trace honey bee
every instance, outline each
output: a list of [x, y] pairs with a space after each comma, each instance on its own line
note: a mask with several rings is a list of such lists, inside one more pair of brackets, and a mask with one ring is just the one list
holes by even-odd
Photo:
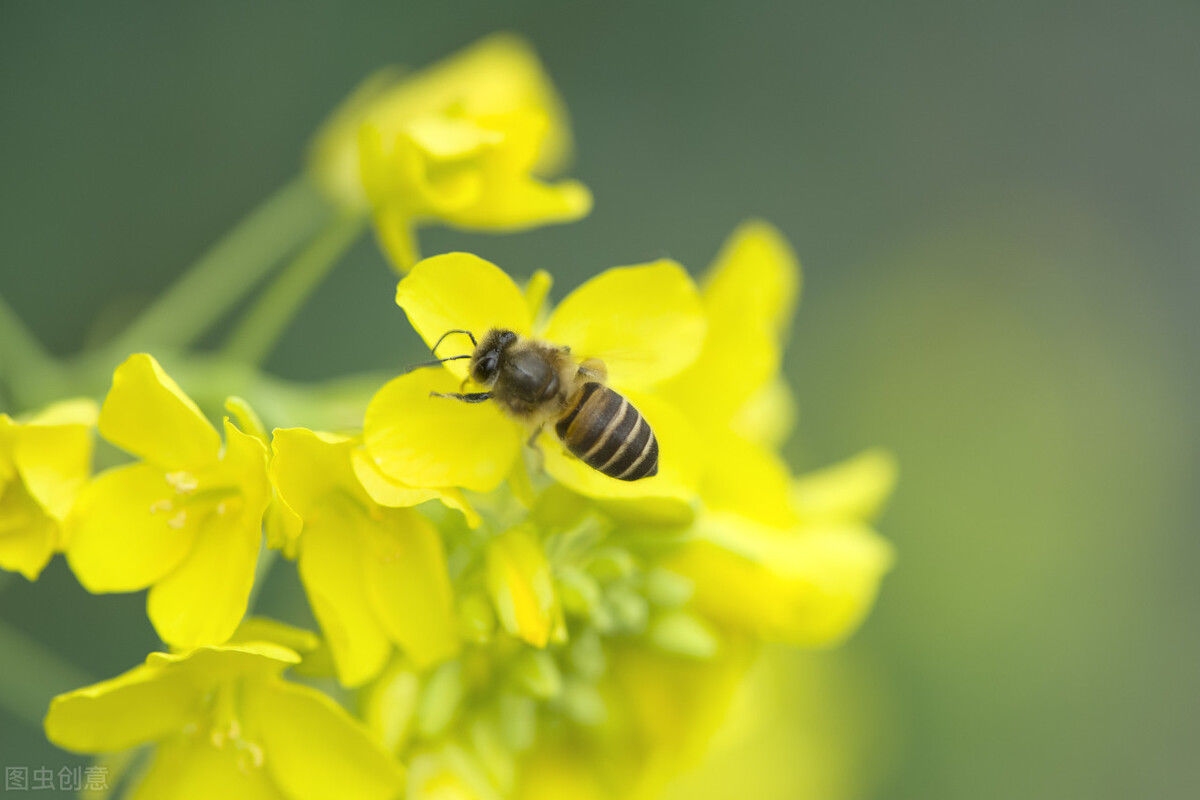
[[608, 373], [602, 360], [591, 358], [577, 364], [568, 348], [524, 337], [510, 330], [496, 328], [489, 330], [480, 342], [467, 330], [452, 330], [443, 335], [433, 350], [450, 334], [466, 334], [474, 347], [472, 354], [436, 360], [430, 364], [469, 358], [469, 377], [489, 390], [478, 393], [434, 393], [430, 395], [476, 404], [494, 399], [508, 415], [533, 427], [532, 444], [546, 424], [554, 423], [554, 431], [570, 453], [605, 475], [623, 481], [633, 481], [657, 475], [659, 444], [647, 420], [626, 398], [604, 384]]

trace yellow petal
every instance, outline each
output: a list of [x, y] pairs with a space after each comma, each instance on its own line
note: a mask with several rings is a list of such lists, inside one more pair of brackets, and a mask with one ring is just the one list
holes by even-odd
[[147, 464], [133, 464], [104, 471], [83, 488], [66, 522], [67, 559], [78, 580], [91, 593], [139, 590], [157, 581], [176, 567], [189, 552], [202, 521], [198, 515], [182, 513], [174, 504], [181, 498], [162, 470]]
[[261, 508], [257, 517], [242, 512], [240, 500], [229, 500], [224, 515], [214, 510], [198, 529], [192, 550], [179, 566], [152, 587], [148, 597], [148, 614], [159, 636], [173, 647], [186, 648], [223, 642], [233, 634], [246, 611], [261, 542]]
[[58, 746], [75, 752], [94, 753], [122, 750], [148, 742], [179, 731], [203, 714], [205, 687], [192, 685], [178, 675], [165, 674], [160, 666], [140, 665], [118, 677], [60, 695], [52, 701], [45, 723], [46, 736]]
[[364, 419], [364, 441], [367, 451], [383, 473], [391, 479], [412, 487], [460, 487], [476, 491], [491, 491], [503, 481], [519, 451], [521, 434], [517, 426], [505, 418], [493, 403], [468, 404], [451, 399], [430, 397], [430, 392], [457, 392], [460, 382], [449, 372], [439, 367], [419, 370], [397, 377], [380, 389], [369, 405]]
[[797, 521], [791, 500], [791, 474], [786, 464], [773, 452], [762, 446], [747, 441], [729, 432], [714, 429], [704, 435], [706, 466], [701, 489], [706, 506], [712, 510], [731, 512], [762, 523], [781, 528], [793, 525]]
[[[785, 240], [767, 223], [751, 222], [741, 225], [725, 244], [706, 277], [703, 299], [708, 328], [702, 351], [692, 366], [663, 390], [695, 419], [710, 427], [724, 427], [779, 374], [785, 330], [790, 321], [799, 283], [799, 265]], [[754, 428], [760, 421], [743, 419], [739, 427]]]
[[256, 436], [240, 431], [227, 417], [224, 422], [226, 446], [220, 465], [204, 478], [220, 486], [234, 487], [244, 500], [244, 513], [260, 520], [273, 493], [267, 470], [267, 449], [264, 441]]
[[687, 504], [695, 499], [699, 485], [704, 443], [698, 439], [692, 426], [673, 408], [654, 396], [628, 392], [626, 396], [643, 415], [657, 438], [659, 446], [659, 471], [655, 476], [635, 481], [618, 481], [590, 467], [566, 451], [564, 445], [549, 433], [544, 433], [539, 439], [546, 470], [552, 477], [579, 493], [598, 498], [628, 499], [633, 498], [668, 498]]
[[0, 482], [0, 568], [21, 573], [30, 581], [36, 580], [60, 544], [59, 522], [47, 514], [27, 490], [21, 480], [11, 480], [5, 484]]
[[789, 243], [775, 227], [761, 220], [752, 220], [741, 224], [729, 237], [706, 275], [704, 290], [705, 303], [711, 313], [723, 318], [732, 318], [738, 314], [767, 322], [776, 333], [788, 326], [793, 315], [801, 280], [800, 264]]
[[420, 669], [454, 656], [460, 648], [453, 595], [440, 534], [424, 517], [408, 508], [383, 512], [371, 529], [365, 567], [368, 593], [378, 618], [391, 637]]
[[552, 183], [527, 178], [523, 178], [496, 187], [485, 185], [481, 201], [465, 208], [446, 215], [446, 220], [462, 228], [485, 230], [522, 230], [548, 223], [573, 221], [587, 215], [592, 207], [591, 191], [579, 181], [566, 180]]
[[326, 800], [343, 797], [361, 800], [388, 800], [399, 794], [404, 777], [402, 768], [388, 756], [362, 726], [326, 695], [309, 687], [276, 680], [267, 680], [246, 688], [243, 702], [247, 725], [261, 740], [268, 770], [276, 783], [290, 800]]
[[247, 643], [266, 643], [278, 645], [294, 652], [303, 657], [318, 649], [321, 643], [319, 636], [312, 632], [271, 618], [254, 616], [242, 621], [234, 635], [230, 640], [230, 644]]
[[218, 749], [207, 736], [176, 736], [160, 745], [155, 750], [153, 761], [130, 795], [130, 800], [209, 800], [220, 797], [236, 798], [240, 800], [288, 800], [273, 783], [261, 763], [261, 751], [229, 745]]
[[610, 380], [619, 387], [645, 387], [672, 377], [694, 361], [704, 340], [706, 325], [697, 287], [681, 266], [669, 259], [648, 264], [610, 269], [591, 279], [567, 296], [551, 315], [544, 333], [547, 341], [570, 346], [576, 359], [601, 358], [607, 366]]
[[556, 619], [558, 606], [550, 570], [540, 543], [530, 531], [524, 528], [514, 528], [492, 540], [487, 550], [487, 585], [499, 618], [508, 632], [537, 647], [545, 647]]
[[351, 453], [351, 461], [355, 475], [374, 503], [393, 508], [411, 507], [436, 498], [447, 507], [461, 512], [470, 527], [475, 528], [482, 522], [461, 491], [454, 489], [413, 488], [392, 480], [383, 474], [364, 448], [360, 446]]
[[65, 518], [78, 492], [90, 474], [92, 454], [92, 434], [86, 424], [31, 424], [21, 426], [14, 432], [12, 456], [17, 469], [30, 493], [48, 513], [60, 520]]
[[312, 431], [305, 428], [288, 428], [273, 430], [270, 476], [274, 486], [288, 506], [303, 518], [308, 516], [331, 495], [341, 494], [365, 504], [371, 503], [351, 468], [350, 456], [356, 445], [353, 439], [338, 435]]
[[880, 579], [892, 563], [892, 547], [868, 529], [852, 525], [783, 532], [724, 515], [713, 515], [704, 522], [704, 535], [681, 550], [672, 567], [696, 582], [695, 605], [714, 619], [770, 640], [815, 647], [837, 644], [856, 628], [873, 602]]
[[897, 475], [897, 466], [894, 456], [886, 451], [873, 448], [845, 461], [802, 476], [794, 482], [792, 498], [799, 517], [804, 523], [868, 521], [875, 517], [894, 487]]
[[[372, 204], [379, 211], [396, 210], [405, 212], [409, 217], [440, 217], [475, 201], [480, 196], [482, 177], [469, 163], [454, 162], [454, 156], [468, 157], [471, 150], [483, 145], [478, 139], [472, 144], [462, 141], [462, 134], [469, 136], [489, 133], [469, 123], [438, 117], [432, 119], [416, 120], [397, 133], [388, 133], [371, 123], [364, 124], [359, 136], [362, 183]], [[456, 142], [447, 142], [440, 134], [446, 130], [457, 132]], [[455, 146], [465, 146], [465, 153], [450, 153]]]
[[438, 114], [416, 117], [405, 126], [405, 134], [411, 138], [417, 146], [428, 154], [432, 159], [445, 161], [465, 158], [477, 154], [489, 146], [500, 143], [504, 137], [502, 132], [479, 125], [465, 118]]
[[524, 291], [524, 295], [531, 319], [537, 324], [543, 313], [550, 290], [553, 284], [553, 277], [549, 272], [540, 269], [535, 271], [526, 284]]
[[[405, 312], [414, 328], [431, 348], [447, 331], [458, 329], [471, 331], [478, 341], [491, 328], [503, 328], [527, 335], [530, 329], [530, 315], [520, 289], [501, 269], [479, 257], [466, 253], [450, 253], [425, 259], [414, 266], [411, 272], [399, 281], [395, 301]], [[464, 336], [457, 334], [443, 342], [438, 356], [458, 355], [471, 352], [470, 342]], [[460, 380], [468, 375], [465, 360], [450, 362], [446, 365]]]
[[250, 404], [243, 398], [236, 396], [230, 396], [225, 399], [224, 408], [235, 423], [239, 430], [256, 438], [264, 443], [268, 443], [269, 437], [260, 417]]
[[390, 263], [396, 271], [402, 274], [408, 272], [421, 257], [414, 230], [414, 214], [403, 206], [387, 205], [377, 209], [373, 217], [375, 223], [374, 228], [381, 248], [388, 257]]
[[45, 426], [75, 425], [87, 427], [92, 427], [96, 425], [100, 408], [95, 401], [90, 398], [75, 398], [54, 403], [21, 420], [22, 424]]
[[365, 544], [359, 521], [347, 515], [355, 512], [324, 506], [306, 520], [300, 543], [299, 572], [312, 609], [331, 648], [339, 679], [344, 685], [355, 686], [364, 683], [382, 669], [391, 651], [391, 646], [370, 602], [365, 584]]
[[278, 644], [261, 642], [204, 646], [181, 652], [153, 652], [146, 657], [147, 666], [158, 666], [170, 670], [169, 675], [180, 674], [193, 683], [203, 684], [220, 682], [245, 677], [260, 677], [279, 674], [282, 670], [300, 662], [300, 656], [296, 652]]
[[299, 660], [294, 652], [268, 645], [246, 645], [236, 647], [202, 648], [183, 654], [153, 653], [140, 665], [117, 677], [60, 695], [52, 701], [44, 724], [48, 738], [59, 746], [76, 752], [95, 753], [118, 751], [160, 738], [169, 733], [181, 730], [205, 712], [211, 687], [222, 681], [242, 676], [272, 674]]
[[729, 424], [731, 430], [746, 439], [776, 450], [781, 448], [793, 431], [797, 414], [796, 401], [791, 389], [781, 374], [753, 394], [740, 407]]
[[545, 114], [535, 111], [519, 111], [479, 118], [479, 124], [498, 138], [482, 146], [472, 166], [478, 177], [478, 192], [473, 201], [454, 208], [448, 208], [439, 216], [460, 227], [490, 230], [517, 230], [545, 223], [570, 221], [586, 215], [591, 210], [592, 200], [590, 191], [577, 181], [547, 182], [534, 177], [531, 171], [547, 130]]
[[265, 540], [267, 547], [281, 551], [285, 557], [294, 560], [297, 556], [299, 539], [304, 521], [275, 491], [265, 513], [263, 523]]
[[112, 387], [102, 407], [99, 418], [99, 432], [112, 443], [144, 459], [167, 469], [198, 469], [216, 462], [220, 448], [220, 436], [195, 405], [149, 354], [134, 354], [115, 370]]

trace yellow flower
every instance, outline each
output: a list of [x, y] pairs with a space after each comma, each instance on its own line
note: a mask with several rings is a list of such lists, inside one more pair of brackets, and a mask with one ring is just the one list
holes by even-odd
[[706, 444], [701, 492], [709, 509], [734, 512], [768, 524], [787, 525], [795, 520], [790, 503], [790, 470], [773, 449], [778, 442], [765, 432], [786, 425], [791, 402], [779, 377], [784, 341], [800, 285], [799, 264], [787, 243], [775, 229], [763, 222], [748, 222], [736, 229], [705, 276], [702, 293], [708, 333], [696, 362], [662, 388], [662, 393], [683, 410]]
[[869, 527], [895, 483], [895, 467], [891, 456], [881, 451], [868, 451], [845, 462], [801, 477], [793, 482], [791, 509], [797, 520], [785, 527], [772, 526], [728, 512], [709, 512], [698, 518], [690, 540], [667, 561], [672, 568], [694, 580], [696, 607], [721, 624], [766, 640], [815, 647], [827, 647], [839, 643], [859, 625], [873, 602], [882, 577], [895, 560], [892, 547]]
[[404, 773], [377, 745], [371, 736], [339, 706], [317, 690], [283, 680], [279, 673], [300, 659], [294, 651], [273, 644], [251, 643], [239, 645], [202, 647], [181, 654], [151, 653], [143, 664], [115, 678], [55, 697], [45, 721], [47, 738], [62, 748], [82, 753], [110, 753], [154, 743], [154, 759], [130, 795], [135, 800], [211, 800], [220, 796], [245, 800], [333, 800], [349, 796], [361, 800], [387, 800], [400, 794]]
[[[467, 253], [453, 253], [422, 260], [397, 286], [397, 301], [415, 328], [430, 346], [451, 329], [466, 329], [480, 339], [490, 328], [503, 328], [570, 347], [573, 359], [600, 358], [607, 365], [609, 385], [629, 399], [649, 422], [660, 444], [660, 467], [657, 476], [631, 482], [615, 481], [568, 455], [549, 431], [538, 438], [548, 474], [582, 494], [600, 498], [666, 498], [687, 503], [695, 496], [701, 447], [684, 416], [657, 394], [657, 386], [686, 368], [696, 357], [706, 328], [697, 290], [687, 273], [676, 263], [665, 260], [638, 266], [613, 268], [593, 278], [568, 295], [541, 323], [515, 283], [495, 265]], [[430, 396], [430, 392], [454, 392], [467, 376], [465, 361], [451, 361], [443, 367], [413, 371], [390, 381], [375, 395], [366, 412], [364, 431], [365, 448], [384, 474], [410, 486], [458, 486], [476, 491], [491, 491], [511, 473], [529, 431], [509, 419], [492, 403], [468, 404]]]
[[6, 414], [0, 414], [0, 568], [18, 572], [35, 581], [51, 557], [62, 545], [62, 522], [91, 471], [92, 442], [91, 430], [97, 415], [96, 404], [89, 400], [72, 400], [55, 404], [27, 418], [15, 420]]
[[480, 230], [513, 230], [577, 219], [591, 210], [591, 195], [584, 186], [571, 180], [553, 184], [539, 178], [560, 168], [569, 149], [570, 135], [562, 105], [534, 53], [522, 40], [508, 35], [494, 35], [437, 65], [405, 78], [383, 73], [368, 81], [324, 126], [312, 146], [313, 171], [328, 195], [350, 208], [371, 208], [382, 244], [398, 270], [406, 270], [419, 258], [412, 231], [414, 225], [431, 219], [460, 228]]
[[861, 621], [873, 602], [880, 578], [892, 566], [892, 548], [865, 525], [850, 522], [782, 530], [729, 514], [713, 514], [702, 517], [696, 527], [696, 539], [681, 549], [669, 564], [696, 583], [696, 606], [710, 619], [749, 632], [761, 639], [813, 647], [839, 644]]
[[879, 580], [891, 565], [892, 549], [865, 524], [891, 490], [896, 471], [889, 455], [874, 450], [844, 465], [797, 480], [775, 451], [791, 420], [791, 398], [780, 377], [784, 341], [800, 285], [799, 262], [783, 237], [768, 224], [752, 220], [735, 230], [704, 278], [703, 299], [708, 327], [702, 352], [692, 365], [661, 389], [684, 412], [706, 443], [701, 490], [704, 508], [689, 542], [670, 563], [696, 581], [696, 603], [710, 618], [763, 638], [811, 646], [835, 644], [856, 627], [873, 601]]
[[536, 647], [545, 647], [557, 629], [561, 629], [563, 622], [549, 564], [534, 531], [527, 526], [512, 528], [488, 543], [486, 556], [487, 586], [500, 622], [509, 633]]
[[339, 678], [345, 685], [358, 685], [375, 676], [384, 667], [396, 644], [417, 667], [428, 667], [456, 654], [459, 648], [453, 596], [440, 534], [426, 518], [408, 506], [438, 497], [461, 509], [461, 494], [389, 487], [381, 476], [368, 477], [368, 483], [377, 490], [373, 497], [358, 476], [374, 472], [353, 439], [297, 428], [274, 431], [270, 476], [282, 500], [302, 522], [297, 544], [300, 575], [312, 607], [330, 645]]
[[234, 632], [246, 609], [262, 537], [262, 519], [271, 495], [266, 473], [266, 449], [260, 440], [225, 421], [225, 442], [196, 406], [150, 355], [134, 354], [115, 370], [112, 387], [99, 414], [99, 432], [108, 440], [143, 460], [102, 472], [83, 488], [66, 522], [68, 560], [80, 583], [92, 593], [133, 591], [149, 587], [148, 616], [162, 639], [176, 648], [223, 642]]

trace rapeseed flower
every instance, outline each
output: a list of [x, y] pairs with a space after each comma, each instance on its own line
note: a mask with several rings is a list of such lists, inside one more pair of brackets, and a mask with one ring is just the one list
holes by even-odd
[[872, 602], [880, 577], [891, 566], [892, 549], [867, 526], [893, 486], [895, 468], [888, 454], [872, 451], [842, 465], [797, 480], [775, 450], [792, 419], [790, 392], [779, 376], [783, 347], [800, 286], [799, 263], [785, 239], [770, 225], [756, 221], [743, 224], [735, 231], [704, 278], [703, 298], [709, 332], [696, 362], [662, 388], [707, 442], [701, 487], [704, 510], [695, 524], [692, 540], [673, 557], [672, 565], [697, 582], [697, 602], [711, 618], [766, 640], [820, 647], [837, 642], [855, 628]]
[[[704, 339], [705, 321], [697, 288], [682, 267], [670, 260], [610, 269], [575, 289], [547, 315], [542, 315], [503, 271], [485, 260], [466, 253], [452, 253], [423, 260], [398, 283], [396, 299], [416, 330], [431, 346], [448, 331], [463, 328], [479, 339], [491, 328], [502, 328], [571, 348], [572, 358], [602, 360], [607, 368], [608, 384], [629, 399], [650, 424], [660, 444], [660, 469], [656, 476], [632, 482], [616, 481], [570, 456], [548, 430], [537, 439], [550, 477], [585, 495], [608, 499], [665, 498], [690, 504], [696, 496], [701, 445], [685, 417], [657, 394], [657, 387], [692, 364]], [[496, 488], [512, 471], [529, 431], [510, 420], [491, 402], [474, 405], [429, 396], [431, 392], [454, 392], [468, 376], [464, 361], [451, 361], [440, 367], [414, 371], [389, 381], [372, 399], [363, 422], [365, 448], [383, 473], [409, 486], [457, 486], [482, 493]]]
[[[345, 685], [356, 686], [373, 677], [383, 668], [396, 644], [410, 661], [424, 668], [456, 654], [459, 648], [454, 602], [441, 536], [430, 521], [410, 507], [436, 495], [426, 490], [387, 489], [383, 504], [370, 495], [356, 473], [372, 469], [353, 438], [298, 429], [275, 430], [270, 475], [281, 499], [302, 521], [297, 544], [299, 573], [314, 612], [328, 640], [339, 678]], [[450, 495], [450, 502], [461, 508], [461, 495]], [[367, 479], [374, 488], [384, 483], [383, 478]]]
[[93, 444], [92, 430], [97, 416], [96, 404], [89, 400], [72, 400], [54, 404], [31, 416], [15, 419], [0, 412], [0, 568], [20, 573], [30, 580], [36, 580], [54, 553], [62, 547], [62, 526], [79, 490], [90, 474]]
[[149, 617], [160, 637], [175, 648], [223, 642], [233, 633], [246, 610], [262, 538], [262, 518], [271, 496], [266, 470], [266, 449], [261, 440], [225, 419], [225, 442], [196, 406], [150, 355], [134, 354], [115, 370], [112, 386], [99, 413], [98, 430], [104, 438], [142, 460], [102, 472], [83, 487], [67, 521], [66, 557], [81, 584], [92, 593], [136, 591], [150, 586], [147, 603]]
[[[90, 592], [149, 590], [148, 616], [173, 653], [155, 653], [123, 676], [56, 697], [44, 724], [51, 741], [80, 753], [112, 752], [153, 744], [153, 762], [131, 790], [135, 799], [221, 796], [305, 800], [335, 797], [480, 800], [649, 799], [701, 755], [764, 641], [822, 648], [839, 642], [860, 624], [893, 557], [871, 526], [896, 477], [891, 457], [878, 450], [797, 478], [778, 453], [794, 417], [794, 402], [780, 368], [801, 281], [798, 261], [784, 238], [765, 222], [747, 222], [730, 237], [699, 286], [670, 259], [607, 270], [547, 307], [551, 277], [538, 271], [523, 289], [495, 265], [464, 252], [419, 260], [414, 229], [431, 221], [471, 230], [512, 230], [580, 217], [591, 207], [587, 189], [574, 181], [549, 182], [569, 152], [570, 136], [563, 107], [534, 53], [514, 36], [496, 36], [413, 76], [377, 75], [333, 115], [312, 144], [311, 174], [350, 224], [372, 216], [383, 248], [400, 273], [395, 299], [424, 341], [459, 359], [400, 375], [377, 390], [358, 429], [334, 433], [282, 426], [268, 435], [247, 404], [230, 397], [223, 438], [152, 357], [138, 353], [117, 368], [97, 422], [101, 436], [139, 459], [87, 481], [94, 406], [64, 405], [19, 422], [0, 414], [0, 565], [34, 577], [58, 547]], [[492, 403], [469, 404], [439, 396], [469, 387], [466, 343], [498, 328], [568, 348], [643, 414], [659, 442], [658, 473], [636, 481], [615, 480], [569, 455], [550, 429], [533, 431]], [[323, 638], [270, 619], [245, 617], [265, 532], [265, 543], [293, 560]], [[325, 261], [322, 236], [315, 255], [301, 253], [262, 302], [290, 301]], [[293, 664], [299, 676], [339, 679], [360, 722], [327, 695], [281, 677]]]
[[702, 280], [702, 300], [708, 330], [698, 357], [689, 367], [662, 386], [660, 391], [684, 412], [706, 446], [699, 455], [703, 458], [701, 489], [707, 509], [732, 512], [767, 524], [786, 525], [794, 520], [789, 497], [790, 471], [775, 450], [791, 422], [791, 394], [780, 377], [783, 349], [801, 283], [799, 263], [785, 239], [765, 222], [744, 223], [732, 234]]
[[294, 651], [271, 643], [252, 642], [237, 645], [201, 647], [181, 653], [151, 653], [143, 664], [114, 678], [54, 698], [44, 723], [48, 738], [59, 746], [78, 753], [114, 753], [145, 745], [154, 745], [152, 762], [127, 795], [134, 800], [210, 800], [219, 796], [247, 800], [386, 800], [397, 796], [403, 784], [403, 769], [383, 752], [361, 724], [319, 690], [284, 680], [280, 673], [301, 659]]
[[313, 142], [312, 171], [328, 195], [350, 209], [369, 208], [382, 245], [397, 270], [405, 271], [419, 258], [413, 228], [432, 220], [463, 229], [507, 231], [578, 219], [591, 209], [591, 195], [583, 185], [571, 180], [552, 184], [543, 178], [561, 167], [570, 147], [570, 134], [562, 103], [532, 50], [519, 37], [495, 34], [447, 60], [409, 76], [383, 72], [369, 80], [328, 121]]

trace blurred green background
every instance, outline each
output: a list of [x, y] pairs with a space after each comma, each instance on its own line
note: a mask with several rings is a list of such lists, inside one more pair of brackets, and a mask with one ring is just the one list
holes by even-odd
[[[700, 271], [738, 220], [756, 214], [777, 223], [806, 263], [804, 298], [787, 364], [802, 410], [789, 453], [796, 466], [815, 467], [877, 443], [895, 450], [902, 466], [900, 489], [881, 525], [900, 555], [867, 626], [837, 655], [798, 657], [779, 683], [797, 696], [799, 743], [850, 742], [848, 793], [869, 798], [1190, 797], [1200, 795], [1200, 632], [1197, 383], [1200, 228], [1200, 5], [1191, 2], [942, 4], [938, 3], [267, 3], [7, 3], [0, 4], [0, 291], [56, 353], [70, 354], [166, 286], [191, 259], [297, 170], [309, 132], [359, 79], [384, 63], [423, 64], [498, 28], [519, 31], [534, 42], [569, 104], [578, 137], [574, 175], [593, 187], [597, 208], [585, 222], [506, 238], [427, 232], [424, 251], [468, 248], [516, 272], [551, 268], [562, 292], [603, 267], [669, 254]], [[374, 242], [364, 238], [303, 312], [269, 365], [285, 377], [312, 378], [406, 364], [414, 346]], [[139, 595], [89, 598], [57, 560], [38, 585], [0, 577], [0, 617], [91, 677], [107, 677], [134, 664], [155, 644]], [[17, 717], [0, 711], [0, 763], [33, 766], [73, 763]], [[846, 755], [820, 754], [786, 762], [798, 772]], [[272, 602], [287, 603], [289, 586], [278, 585]], [[803, 773], [779, 781], [804, 787]]]

